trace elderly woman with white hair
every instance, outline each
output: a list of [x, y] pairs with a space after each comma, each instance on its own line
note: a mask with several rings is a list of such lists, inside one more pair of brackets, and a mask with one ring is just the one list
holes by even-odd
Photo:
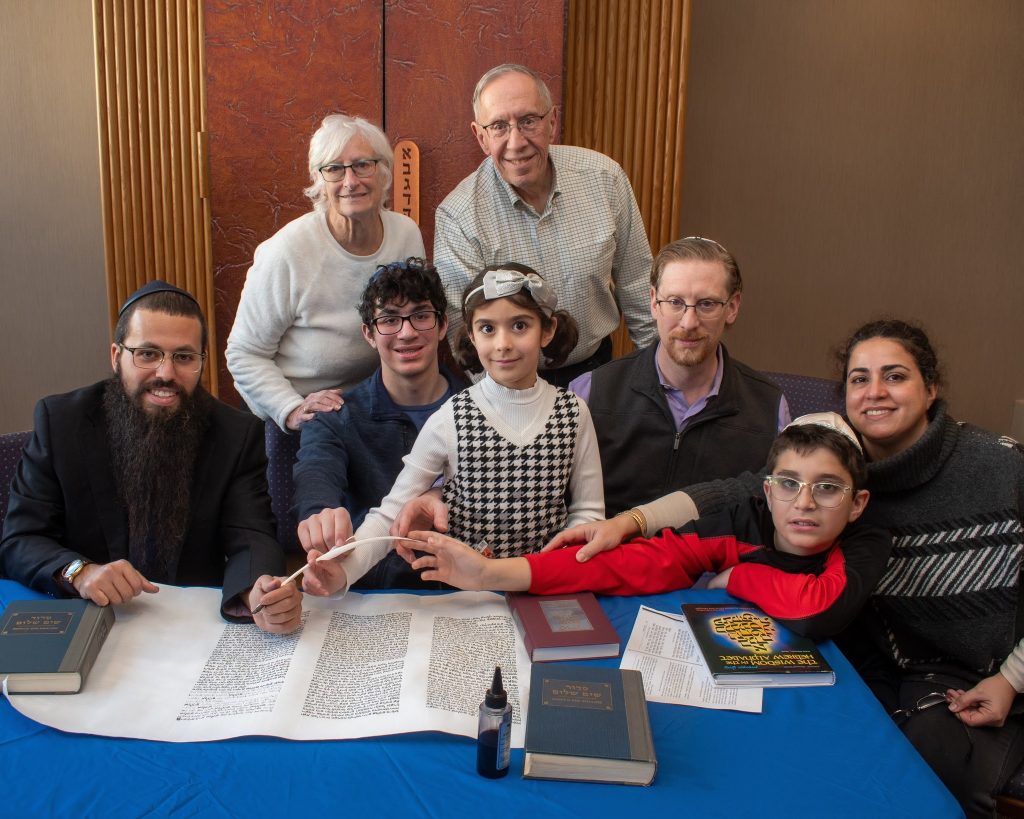
[[312, 138], [309, 151], [310, 186], [304, 192], [313, 202], [313, 211], [290, 222], [257, 247], [227, 344], [227, 364], [241, 397], [258, 417], [273, 419], [283, 430], [296, 430], [318, 412], [337, 410], [342, 405], [341, 392], [369, 376], [377, 365], [377, 353], [363, 341], [357, 303], [368, 280], [379, 265], [426, 255], [419, 228], [411, 219], [383, 207], [392, 179], [392, 149], [383, 131], [361, 118], [335, 114], [326, 117]]

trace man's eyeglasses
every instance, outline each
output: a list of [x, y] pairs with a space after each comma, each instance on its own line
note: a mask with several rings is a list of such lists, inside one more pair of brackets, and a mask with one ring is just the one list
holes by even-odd
[[347, 170], [351, 169], [355, 176], [359, 178], [368, 178], [374, 174], [379, 159], [360, 159], [348, 164], [332, 163], [320, 167], [319, 171], [325, 181], [330, 182], [338, 182], [343, 181]]
[[698, 317], [708, 319], [717, 318], [723, 311], [729, 300], [724, 301], [707, 298], [698, 300], [695, 304], [688, 304], [679, 298], [669, 298], [667, 299], [656, 299], [656, 303], [663, 312], [671, 316], [685, 315], [687, 309], [693, 309]]
[[480, 125], [493, 138], [502, 139], [508, 136], [513, 126], [525, 137], [533, 137], [540, 133], [542, 122], [554, 109], [550, 109], [542, 115], [529, 114], [520, 118], [513, 123], [503, 120], [498, 120], [486, 125]]
[[795, 500], [805, 487], [810, 487], [812, 498], [817, 505], [824, 508], [833, 508], [839, 506], [847, 493], [851, 490], [850, 486], [828, 481], [823, 481], [811, 483], [802, 481], [787, 476], [769, 475], [765, 477], [770, 486], [770, 490], [774, 498], [782, 502], [789, 502]]
[[177, 369], [188, 372], [197, 372], [201, 369], [203, 361], [206, 357], [206, 353], [199, 353], [188, 351], [176, 351], [168, 354], [158, 348], [144, 347], [131, 347], [119, 343], [120, 349], [130, 351], [135, 366], [141, 369], [154, 370], [159, 368], [163, 363], [166, 357], [170, 355], [173, 366]]
[[373, 319], [372, 323], [377, 332], [381, 335], [390, 335], [400, 333], [405, 321], [409, 322], [413, 329], [420, 331], [430, 330], [436, 326], [440, 312], [435, 310], [422, 310], [406, 315], [383, 315]]

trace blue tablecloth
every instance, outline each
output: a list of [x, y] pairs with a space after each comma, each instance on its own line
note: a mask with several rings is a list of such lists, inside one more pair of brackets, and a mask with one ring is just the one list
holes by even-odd
[[[258, 736], [209, 743], [177, 744], [68, 734], [36, 724], [16, 712], [5, 699], [0, 705], [0, 815], [7, 817], [52, 816], [114, 816], [312, 817], [340, 815], [440, 817], [494, 815], [664, 817], [941, 817], [962, 815], [957, 803], [898, 731], [836, 647], [829, 642], [822, 650], [838, 674], [835, 687], [765, 690], [763, 714], [746, 714], [649, 703], [659, 768], [654, 784], [648, 788], [521, 779], [523, 751], [513, 751], [511, 775], [499, 781], [484, 780], [475, 774], [475, 743], [470, 739], [433, 732], [356, 740], [299, 742]], [[728, 600], [722, 592], [690, 591], [640, 598], [600, 598], [625, 646], [640, 604], [678, 613], [681, 601]], [[0, 581], [0, 604], [41, 596], [11, 581]], [[592, 662], [617, 666], [618, 659]]]

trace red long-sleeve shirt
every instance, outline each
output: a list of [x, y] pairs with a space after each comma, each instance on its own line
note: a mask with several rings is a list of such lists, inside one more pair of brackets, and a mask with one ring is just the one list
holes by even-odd
[[705, 572], [719, 573], [732, 567], [726, 591], [739, 598], [750, 601], [797, 632], [818, 639], [838, 633], [853, 619], [866, 601], [886, 566], [892, 538], [884, 529], [854, 523], [846, 528], [833, 546], [817, 555], [797, 556], [774, 549], [774, 526], [767, 506], [762, 498], [751, 498], [726, 512], [699, 520], [677, 530], [666, 529], [652, 538], [638, 539], [598, 555], [582, 565], [574, 559], [579, 547], [527, 555], [532, 570], [531, 594], [556, 594], [588, 590], [613, 595], [653, 594], [690, 587]]

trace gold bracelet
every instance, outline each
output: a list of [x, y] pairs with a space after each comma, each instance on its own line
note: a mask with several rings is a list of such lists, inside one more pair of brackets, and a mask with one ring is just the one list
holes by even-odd
[[630, 517], [635, 522], [640, 536], [646, 536], [646, 520], [644, 515], [639, 509], [634, 507], [632, 509], [621, 512], [620, 515], [625, 515]]
[[648, 524], [644, 513], [638, 508], [634, 507], [631, 512], [639, 527], [639, 534], [645, 537], [647, 536]]

